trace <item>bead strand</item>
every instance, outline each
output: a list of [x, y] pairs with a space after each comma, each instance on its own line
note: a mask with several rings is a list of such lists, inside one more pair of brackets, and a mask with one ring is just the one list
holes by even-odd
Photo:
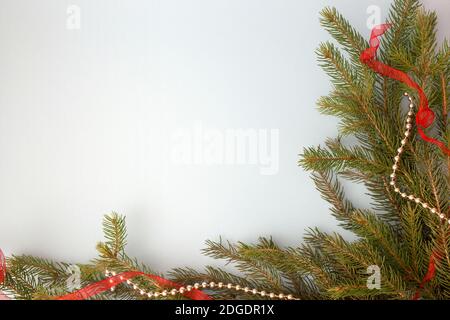
[[[282, 293], [278, 294], [272, 293], [268, 293], [265, 291], [260, 291], [256, 289], [252, 289], [247, 287], [243, 287], [229, 283], [228, 284], [211, 282], [196, 283], [192, 285], [182, 286], [178, 288], [175, 288], [169, 291], [167, 290], [152, 292], [148, 292], [144, 289], [141, 288], [136, 284], [130, 280], [126, 280], [126, 283], [129, 285], [142, 296], [146, 296], [149, 298], [157, 298], [161, 296], [165, 297], [169, 295], [184, 294], [185, 292], [189, 292], [195, 289], [212, 289], [216, 288], [223, 289], [231, 289], [237, 291], [243, 291], [246, 293], [250, 293], [254, 295], [259, 295], [262, 297], [267, 297], [271, 299], [290, 300], [300, 300], [296, 298], [291, 294], [286, 295]], [[107, 270], [106, 269], [105, 274], [106, 277], [117, 276], [116, 272]], [[112, 287], [110, 291], [114, 291], [114, 287]], [[122, 276], [119, 280], [124, 280]]]
[[406, 121], [406, 130], [404, 134], [404, 137], [401, 141], [401, 146], [397, 150], [397, 154], [394, 158], [394, 163], [392, 167], [392, 172], [390, 176], [390, 185], [396, 193], [400, 194], [401, 197], [409, 200], [421, 205], [424, 209], [428, 209], [432, 213], [437, 215], [441, 220], [445, 221], [450, 225], [450, 219], [447, 219], [445, 215], [436, 208], [432, 206], [418, 197], [412, 194], [408, 194], [404, 192], [397, 186], [396, 177], [397, 172], [399, 168], [399, 164], [401, 156], [404, 150], [404, 146], [406, 145], [411, 134], [413, 119], [414, 111], [414, 107], [413, 100], [408, 93], [403, 94], [408, 98], [409, 102], [409, 109]]

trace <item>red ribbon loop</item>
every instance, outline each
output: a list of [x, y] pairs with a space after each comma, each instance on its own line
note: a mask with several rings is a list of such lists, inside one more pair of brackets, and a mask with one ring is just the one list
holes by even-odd
[[428, 128], [435, 121], [435, 113], [430, 109], [428, 100], [422, 88], [407, 74], [401, 71], [384, 64], [376, 59], [376, 54], [380, 44], [379, 36], [380, 37], [390, 28], [391, 24], [383, 24], [375, 27], [372, 31], [369, 43], [370, 47], [362, 52], [360, 56], [361, 62], [365, 64], [379, 74], [401, 82], [418, 92], [420, 102], [419, 106], [419, 110], [416, 116], [416, 123], [418, 128], [418, 132], [422, 139], [439, 147], [445, 154], [450, 155], [450, 150], [443, 142], [428, 136], [425, 134], [424, 129]]

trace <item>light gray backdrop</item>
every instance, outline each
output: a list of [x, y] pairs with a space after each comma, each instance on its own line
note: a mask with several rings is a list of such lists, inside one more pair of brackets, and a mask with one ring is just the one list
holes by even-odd
[[[317, 145], [336, 133], [336, 119], [319, 115], [315, 108], [315, 101], [330, 90], [329, 80], [317, 65], [314, 52], [319, 42], [329, 39], [318, 23], [319, 11], [325, 6], [336, 6], [365, 36], [369, 36], [367, 8], [372, 5], [380, 6], [383, 19], [391, 1], [322, 0], [318, 1], [282, 0], [153, 0], [44, 0], [0, 0], [0, 246], [8, 254], [31, 254], [82, 263], [96, 256], [95, 243], [102, 239], [101, 226], [102, 215], [114, 210], [127, 216], [129, 231], [129, 253], [161, 271], [182, 265], [199, 266], [211, 261], [200, 254], [205, 239], [218, 239], [219, 234], [230, 240], [255, 241], [259, 235], [271, 235], [282, 244], [291, 245], [300, 241], [305, 228], [317, 226], [328, 231], [336, 229], [336, 224], [306, 173], [297, 167], [298, 154], [304, 146]], [[198, 125], [223, 132], [228, 129], [279, 130], [279, 169], [275, 175], [263, 175], [256, 165], [178, 165], [170, 161], [171, 136], [178, 128], [192, 128]], [[439, 10], [441, 36], [448, 36], [450, 27], [450, 2], [443, 0], [426, 0], [426, 7]], [[80, 29], [67, 28], [74, 16], [66, 10], [72, 3], [81, 9]], [[361, 206], [367, 204], [361, 189], [350, 186], [349, 195]]]

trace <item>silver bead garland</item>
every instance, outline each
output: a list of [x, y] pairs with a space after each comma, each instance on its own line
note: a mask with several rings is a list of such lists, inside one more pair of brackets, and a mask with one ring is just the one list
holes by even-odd
[[[213, 282], [208, 282], [196, 283], [192, 285], [183, 286], [169, 290], [158, 291], [152, 292], [148, 292], [144, 289], [141, 288], [136, 284], [130, 280], [126, 280], [126, 283], [129, 285], [142, 296], [147, 296], [148, 298], [152, 298], [165, 297], [170, 295], [174, 296], [178, 294], [183, 294], [186, 292], [192, 291], [194, 289], [216, 289], [214, 288], [223, 289], [229, 289], [237, 291], [242, 291], [246, 293], [250, 293], [254, 295], [258, 295], [262, 297], [266, 297], [271, 299], [290, 300], [300, 300], [296, 298], [291, 294], [285, 294], [281, 293], [277, 294], [273, 293], [268, 293], [265, 291], [259, 291], [259, 290], [229, 283], [225, 284], [221, 282], [217, 283]], [[117, 272], [106, 270], [104, 275], [107, 277], [116, 276]], [[110, 291], [114, 291], [114, 287], [112, 287]], [[124, 280], [122, 277], [119, 279]]]
[[402, 191], [397, 184], [396, 179], [396, 175], [399, 168], [399, 164], [401, 156], [404, 151], [404, 147], [407, 143], [411, 134], [414, 112], [414, 105], [413, 100], [408, 93], [403, 94], [408, 98], [409, 102], [409, 109], [406, 121], [406, 130], [404, 134], [404, 137], [401, 141], [401, 146], [397, 150], [397, 154], [394, 158], [394, 164], [392, 167], [392, 172], [390, 176], [390, 185], [396, 193], [400, 194], [401, 197], [416, 203], [427, 209], [432, 213], [437, 215], [440, 219], [450, 224], [450, 219], [447, 219], [445, 215], [436, 208], [428, 203], [424, 201], [420, 198], [412, 194], [408, 194]]

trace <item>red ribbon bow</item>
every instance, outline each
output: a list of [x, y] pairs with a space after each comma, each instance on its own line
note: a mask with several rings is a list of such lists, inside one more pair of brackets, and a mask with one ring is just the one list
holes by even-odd
[[428, 142], [434, 144], [440, 148], [445, 154], [450, 155], [450, 150], [444, 143], [425, 134], [424, 129], [428, 128], [435, 121], [435, 115], [429, 106], [428, 100], [422, 88], [407, 74], [401, 71], [384, 64], [376, 59], [376, 54], [381, 42], [378, 38], [386, 32], [390, 28], [391, 24], [383, 24], [375, 27], [372, 31], [369, 43], [370, 47], [361, 53], [360, 58], [361, 62], [365, 64], [378, 73], [382, 75], [401, 82], [418, 92], [420, 102], [419, 106], [419, 110], [416, 116], [416, 121], [418, 132], [423, 139]]

